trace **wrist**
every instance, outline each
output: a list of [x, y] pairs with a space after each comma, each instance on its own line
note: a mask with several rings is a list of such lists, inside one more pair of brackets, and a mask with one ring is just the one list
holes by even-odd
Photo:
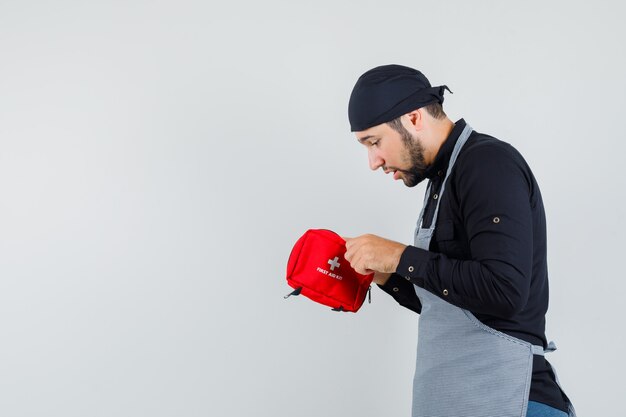
[[401, 259], [407, 247], [407, 245], [399, 244], [396, 250], [393, 263], [390, 271], [391, 273], [396, 272]]
[[373, 282], [379, 285], [385, 285], [386, 283], [389, 279], [391, 275], [391, 273], [385, 272], [380, 272], [376, 271], [374, 275]]

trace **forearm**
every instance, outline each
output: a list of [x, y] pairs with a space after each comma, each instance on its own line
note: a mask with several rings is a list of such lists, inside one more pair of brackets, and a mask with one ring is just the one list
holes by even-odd
[[397, 269], [397, 273], [409, 278], [409, 282], [425, 289], [454, 305], [474, 312], [492, 315], [505, 318], [513, 315], [524, 307], [528, 298], [529, 278], [524, 268], [510, 264], [504, 261], [491, 259], [482, 261], [452, 259], [443, 254], [427, 251], [410, 245], [403, 254]]

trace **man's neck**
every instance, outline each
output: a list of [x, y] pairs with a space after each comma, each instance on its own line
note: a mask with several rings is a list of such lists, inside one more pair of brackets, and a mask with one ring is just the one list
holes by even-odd
[[432, 140], [430, 141], [431, 145], [431, 149], [427, 156], [428, 160], [426, 161], [428, 165], [431, 165], [434, 161], [438, 153], [442, 146], [450, 135], [455, 125], [456, 124], [446, 117], [444, 119], [435, 121], [432, 125], [431, 130]]

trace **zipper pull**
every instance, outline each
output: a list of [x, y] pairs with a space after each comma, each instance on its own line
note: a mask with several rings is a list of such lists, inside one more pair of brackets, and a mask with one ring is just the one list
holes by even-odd
[[293, 295], [296, 296], [300, 294], [302, 289], [302, 287], [298, 287], [300, 288], [296, 288], [295, 290], [284, 296], [284, 299], [286, 299], [291, 296]]
[[371, 304], [371, 284], [368, 289], [368, 303]]

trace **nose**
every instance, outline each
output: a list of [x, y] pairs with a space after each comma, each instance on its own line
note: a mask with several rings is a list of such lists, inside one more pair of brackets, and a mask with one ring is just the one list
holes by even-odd
[[368, 149], [368, 154], [369, 166], [371, 170], [375, 170], [384, 165], [384, 159], [371, 147], [369, 148]]

